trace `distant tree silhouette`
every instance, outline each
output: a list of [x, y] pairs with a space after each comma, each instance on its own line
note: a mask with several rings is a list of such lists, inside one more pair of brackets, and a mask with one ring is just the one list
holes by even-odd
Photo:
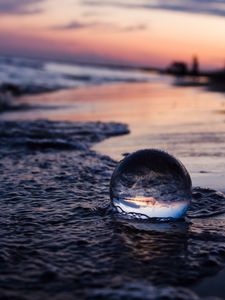
[[181, 61], [174, 61], [176, 62], [172, 62], [170, 66], [169, 66], [167, 70], [168, 72], [177, 76], [183, 76], [187, 75], [188, 70], [187, 65], [187, 64]]

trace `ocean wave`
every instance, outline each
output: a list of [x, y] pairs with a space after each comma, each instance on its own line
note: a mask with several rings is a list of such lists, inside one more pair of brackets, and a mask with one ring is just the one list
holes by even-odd
[[60, 63], [47, 61], [42, 61], [24, 58], [6, 57], [0, 57], [0, 84], [1, 90], [13, 85], [17, 90], [17, 95], [26, 94], [33, 94], [66, 88], [73, 88], [92, 85], [96, 85], [126, 82], [147, 82], [155, 80], [159, 77], [159, 75], [134, 69], [130, 70], [123, 68], [107, 67]]

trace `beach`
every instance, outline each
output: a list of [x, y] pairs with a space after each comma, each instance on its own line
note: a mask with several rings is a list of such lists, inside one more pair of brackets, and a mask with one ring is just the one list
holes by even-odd
[[68, 121], [101, 121], [105, 122], [114, 121], [127, 124], [130, 130], [130, 134], [126, 136], [108, 139], [102, 143], [96, 145], [94, 149], [99, 152], [118, 160], [122, 158], [122, 154], [131, 152], [143, 148], [158, 148], [172, 153], [182, 161], [190, 172], [194, 186], [202, 186], [224, 191], [224, 176], [225, 165], [224, 161], [225, 149], [224, 141], [225, 129], [224, 116], [225, 98], [223, 93], [210, 92], [200, 87], [178, 87], [172, 85], [174, 79], [161, 76], [160, 80], [147, 83], [124, 83], [58, 91], [53, 93], [22, 97], [18, 99], [17, 103], [34, 106], [35, 110], [32, 110], [1, 114], [1, 120], [29, 120], [42, 119]]
[[0, 247], [0, 300], [225, 300], [225, 95], [224, 32], [225, 2], [220, 0], [183, 1], [151, 0], [147, 1], [125, 0], [110, 1], [100, 0], [0, 0]]
[[[23, 95], [15, 99], [17, 105], [23, 109], [2, 112], [0, 116], [1, 195], [2, 199], [1, 220], [1, 257], [4, 271], [1, 283], [1, 297], [8, 299], [46, 299], [50, 297], [57, 299], [162, 299], [224, 299], [225, 290], [222, 283], [225, 277], [223, 268], [225, 264], [224, 196], [221, 192], [225, 191], [224, 179], [225, 133], [224, 113], [225, 97], [222, 93], [210, 92], [201, 87], [178, 87], [173, 84], [173, 78], [153, 74], [151, 82], [124, 82], [65, 89], [33, 95]], [[153, 225], [144, 223], [128, 222], [117, 217], [110, 211], [109, 184], [111, 175], [117, 163], [126, 154], [143, 148], [158, 148], [169, 152], [182, 161], [190, 173], [193, 183], [193, 200], [188, 215], [188, 222], [183, 222]]]
[[[1, 227], [1, 260], [2, 270], [0, 295], [2, 299], [88, 299], [163, 299], [223, 299], [224, 287], [221, 283], [224, 277], [223, 273], [219, 275], [219, 280], [214, 280], [225, 264], [225, 240], [223, 210], [224, 195], [212, 190], [197, 188], [193, 189], [193, 201], [186, 221], [154, 223], [129, 221], [123, 220], [109, 208], [109, 181], [116, 164], [110, 157], [98, 154], [90, 148], [107, 137], [128, 134], [128, 126], [115, 123], [85, 122], [35, 121], [0, 121], [1, 197], [2, 201], [0, 217]], [[213, 289], [204, 286], [204, 278], [212, 279], [210, 283]], [[216, 295], [223, 298], [209, 298]]]

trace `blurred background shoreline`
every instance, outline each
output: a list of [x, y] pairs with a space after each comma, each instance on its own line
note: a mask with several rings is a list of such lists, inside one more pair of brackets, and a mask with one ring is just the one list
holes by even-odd
[[125, 65], [84, 63], [64, 62], [30, 58], [7, 56], [0, 56], [0, 75], [1, 111], [11, 107], [9, 102], [7, 106], [7, 101], [10, 102], [10, 98], [28, 94], [29, 95], [55, 91], [55, 90], [93, 86], [108, 84], [147, 82], [151, 82], [156, 81], [160, 82], [165, 81], [178, 86], [199, 86], [206, 87], [208, 90], [215, 91], [225, 92], [225, 69], [212, 70], [206, 71], [200, 71], [198, 61], [196, 57], [193, 58], [192, 66], [189, 67], [185, 62], [173, 62], [165, 68], [138, 67]]
[[62, 63], [8, 57], [1, 59], [0, 67], [3, 75], [0, 79], [2, 86], [2, 97], [6, 102], [0, 116], [0, 120], [34, 120], [45, 119], [57, 121], [84, 121], [121, 122], [129, 125], [130, 135], [108, 139], [96, 145], [94, 149], [117, 160], [121, 159], [123, 153], [132, 152], [140, 148], [159, 148], [171, 152], [183, 161], [190, 171], [195, 186], [205, 186], [224, 191], [224, 172], [225, 166], [223, 158], [225, 154], [224, 140], [225, 136], [224, 115], [225, 100], [224, 93], [216, 89], [212, 92], [211, 86], [204, 76], [178, 73], [164, 70], [147, 71], [135, 68], [124, 68]]

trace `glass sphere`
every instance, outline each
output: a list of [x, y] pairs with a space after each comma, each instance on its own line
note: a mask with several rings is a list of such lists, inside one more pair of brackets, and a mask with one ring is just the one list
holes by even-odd
[[181, 162], [169, 154], [160, 150], [152, 149], [145, 149], [130, 154], [121, 161], [115, 169], [112, 175], [110, 183], [110, 193], [111, 203], [116, 211], [128, 217], [147, 219], [147, 218], [168, 219], [175, 219], [182, 218], [185, 214], [190, 204], [192, 194], [191, 189], [192, 186], [191, 179], [188, 172]]

